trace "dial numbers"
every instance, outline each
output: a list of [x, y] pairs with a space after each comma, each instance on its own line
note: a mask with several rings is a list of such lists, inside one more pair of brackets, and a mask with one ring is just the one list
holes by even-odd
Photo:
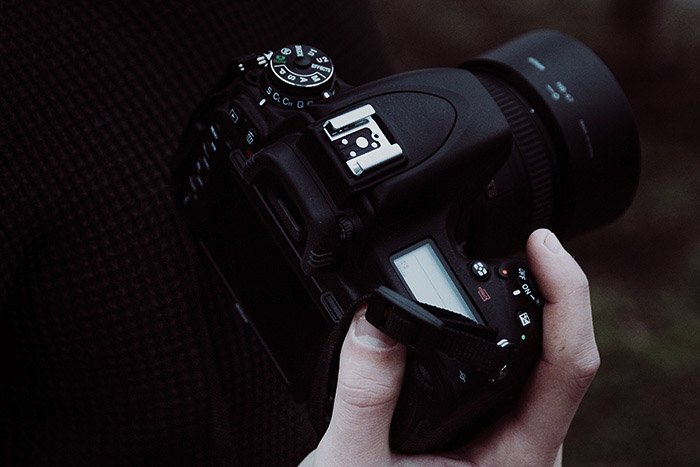
[[328, 83], [333, 78], [334, 66], [329, 57], [317, 49], [304, 45], [286, 46], [276, 52], [269, 65], [275, 79], [289, 86], [310, 90]]

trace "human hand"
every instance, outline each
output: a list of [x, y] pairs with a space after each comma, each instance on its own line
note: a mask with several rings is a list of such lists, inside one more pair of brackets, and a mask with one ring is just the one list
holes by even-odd
[[550, 465], [561, 462], [561, 447], [572, 419], [599, 366], [599, 356], [594, 337], [587, 278], [577, 263], [563, 248], [553, 233], [541, 228], [531, 235], [527, 244], [527, 254], [530, 267], [546, 302], [543, 313], [543, 345], [541, 357], [520, 397], [516, 408], [463, 448], [439, 454], [419, 455], [405, 455], [391, 452], [389, 445], [390, 423], [402, 384], [405, 364], [405, 349], [368, 323], [364, 316], [367, 307], [361, 307], [354, 318], [342, 347], [337, 389], [331, 422], [317, 448], [304, 459], [302, 466], [351, 465], [366, 466], [411, 465]]

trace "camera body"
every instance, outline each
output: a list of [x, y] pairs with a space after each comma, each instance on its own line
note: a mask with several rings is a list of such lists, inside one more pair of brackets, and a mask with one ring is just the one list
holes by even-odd
[[[515, 398], [537, 360], [541, 349], [543, 304], [524, 261], [502, 254], [522, 247], [526, 233], [539, 226], [557, 227], [556, 209], [576, 196], [555, 196], [561, 177], [531, 176], [538, 164], [554, 175], [566, 171], [556, 156], [557, 138], [546, 132], [547, 117], [519, 91], [478, 70], [483, 62], [474, 62], [473, 69], [434, 69], [402, 73], [354, 88], [336, 78], [333, 63], [322, 51], [300, 44], [235, 60], [222, 80], [200, 106], [187, 128], [173, 164], [177, 198], [193, 231], [236, 302], [236, 309], [260, 338], [297, 400], [312, 400], [322, 430], [332, 408], [337, 354], [344, 328], [359, 302], [369, 300], [368, 320], [409, 347], [406, 376], [391, 429], [391, 448], [405, 452], [422, 452], [439, 449]], [[515, 205], [514, 228], [495, 232], [490, 243], [474, 237], [492, 217], [503, 226], [504, 207]], [[531, 183], [518, 187], [506, 180], [525, 166]], [[526, 194], [530, 204], [524, 209], [517, 205]]]

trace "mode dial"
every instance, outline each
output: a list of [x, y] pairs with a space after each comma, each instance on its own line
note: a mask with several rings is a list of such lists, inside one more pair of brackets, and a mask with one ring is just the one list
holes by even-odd
[[316, 48], [306, 45], [290, 45], [275, 51], [269, 61], [265, 74], [264, 87], [263, 91], [274, 102], [284, 107], [301, 109], [306, 107], [315, 101], [332, 96], [335, 92], [335, 73], [334, 66], [330, 58], [323, 52]]

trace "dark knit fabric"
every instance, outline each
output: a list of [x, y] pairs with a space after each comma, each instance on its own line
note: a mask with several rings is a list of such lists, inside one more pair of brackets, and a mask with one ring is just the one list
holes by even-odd
[[234, 1], [62, 2], [3, 0], [0, 5], [0, 336], [2, 348], [2, 463], [115, 463], [285, 465], [297, 463], [317, 442], [303, 407], [293, 402], [260, 344], [232, 308], [232, 303], [177, 214], [168, 162], [191, 111], [221, 75], [228, 61], [242, 52], [263, 50], [294, 42], [312, 43], [333, 56], [340, 74], [347, 82], [360, 83], [387, 73], [366, 9], [360, 2]]

